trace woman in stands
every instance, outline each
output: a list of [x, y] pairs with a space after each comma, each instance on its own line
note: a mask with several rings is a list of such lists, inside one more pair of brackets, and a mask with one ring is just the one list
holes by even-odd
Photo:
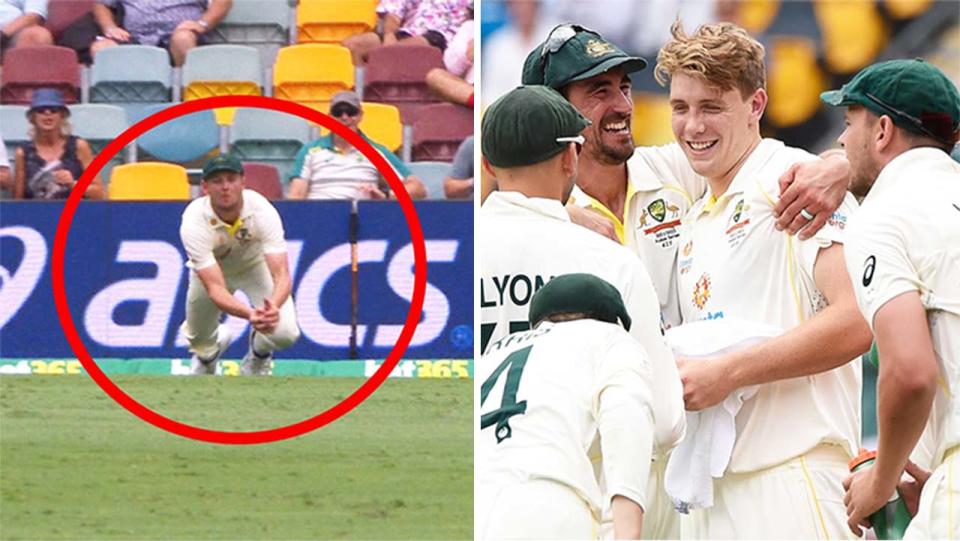
[[[59, 90], [47, 88], [34, 90], [27, 116], [32, 125], [30, 142], [15, 151], [15, 167], [14, 199], [66, 199], [76, 184], [85, 168], [89, 166], [93, 158], [92, 149], [86, 141], [70, 134], [70, 126], [68, 120], [70, 113]], [[88, 187], [84, 196], [91, 199], [102, 199], [104, 192], [102, 181], [98, 174]]]

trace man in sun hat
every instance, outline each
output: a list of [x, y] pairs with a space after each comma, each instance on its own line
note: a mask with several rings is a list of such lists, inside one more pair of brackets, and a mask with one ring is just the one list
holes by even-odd
[[663, 341], [660, 320], [660, 306], [652, 283], [640, 260], [626, 248], [585, 228], [572, 224], [564, 206], [577, 178], [578, 148], [583, 139], [581, 133], [591, 123], [556, 91], [544, 86], [522, 86], [508, 93], [489, 107], [482, 121], [481, 132], [482, 161], [484, 169], [498, 180], [499, 190], [490, 194], [480, 211], [478, 221], [481, 301], [481, 349], [510, 334], [528, 329], [527, 312], [532, 295], [554, 276], [570, 273], [589, 273], [606, 280], [620, 291], [633, 323], [630, 332], [646, 350], [655, 383], [651, 405], [654, 423], [654, 442], [658, 449], [670, 449], [683, 437], [685, 425], [682, 403], [682, 389], [673, 357]]
[[[481, 431], [477, 439], [477, 536], [481, 539], [528, 539], [595, 538], [602, 507], [612, 507], [615, 536], [621, 539], [638, 539], [642, 526], [649, 462], [635, 458], [651, 455], [653, 436], [650, 368], [644, 348], [627, 333], [633, 324], [617, 288], [592, 274], [576, 273], [557, 276], [537, 291], [529, 305], [529, 321], [533, 330], [509, 335], [491, 344], [489, 354], [479, 362], [477, 376], [481, 382]], [[606, 481], [605, 489], [600, 486], [594, 470], [600, 468]]]
[[[245, 375], [269, 375], [272, 371], [272, 352], [291, 346], [300, 336], [296, 321], [283, 225], [278, 212], [268, 200], [254, 190], [246, 190], [243, 166], [239, 159], [229, 154], [219, 154], [204, 164], [202, 186], [206, 195], [191, 202], [184, 211], [181, 223], [180, 236], [188, 257], [187, 267], [191, 269], [186, 304], [186, 318], [181, 328], [189, 343], [193, 356], [191, 363], [191, 374], [214, 374], [220, 357], [232, 341], [228, 327], [219, 323], [223, 312], [250, 321], [251, 329], [241, 371]], [[249, 306], [232, 295], [237, 288], [245, 293], [253, 306]]]
[[859, 535], [861, 527], [869, 527], [869, 516], [885, 504], [905, 471], [924, 484], [918, 511], [904, 538], [939, 539], [960, 537], [960, 517], [949, 502], [960, 501], [960, 279], [960, 166], [949, 157], [960, 132], [960, 97], [956, 86], [936, 67], [919, 59], [886, 61], [866, 67], [840, 89], [820, 94], [824, 104], [845, 107], [846, 128], [839, 138], [852, 165], [851, 192], [864, 197], [860, 211], [850, 220], [845, 247], [846, 265], [862, 313], [874, 333], [880, 356], [877, 412], [879, 437], [876, 464], [852, 475], [843, 482], [850, 530]]

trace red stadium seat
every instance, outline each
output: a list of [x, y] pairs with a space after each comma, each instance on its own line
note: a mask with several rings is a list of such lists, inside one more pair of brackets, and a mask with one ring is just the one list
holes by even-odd
[[412, 155], [413, 161], [441, 161], [448, 162], [452, 160], [460, 144], [465, 138], [473, 133], [473, 110], [464, 107], [446, 103], [424, 105], [418, 114], [418, 118], [413, 125], [413, 142]]
[[37, 88], [47, 87], [56, 88], [62, 91], [66, 102], [71, 104], [79, 102], [80, 71], [76, 52], [69, 48], [54, 46], [15, 48], [5, 52], [2, 77], [2, 87], [0, 87], [0, 103], [15, 104], [29, 104], [32, 91]]
[[404, 124], [412, 124], [419, 108], [425, 104], [435, 103], [439, 101], [429, 90], [425, 81], [426, 74], [433, 68], [443, 68], [442, 54], [437, 48], [430, 46], [389, 46], [375, 49], [369, 53], [364, 76], [364, 101], [388, 103], [398, 107]]
[[281, 186], [279, 173], [276, 167], [267, 164], [255, 163], [243, 163], [246, 180], [246, 187], [259, 193], [270, 200], [279, 200], [283, 199], [283, 191]]

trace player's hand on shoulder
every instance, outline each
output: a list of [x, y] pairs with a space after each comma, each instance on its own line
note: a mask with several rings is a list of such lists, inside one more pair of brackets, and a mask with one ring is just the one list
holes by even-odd
[[598, 212], [589, 209], [578, 207], [574, 205], [567, 205], [566, 208], [572, 222], [595, 232], [612, 240], [619, 243], [619, 239], [617, 238], [615, 226], [611, 220]]
[[[774, 208], [774, 214], [777, 218], [776, 226], [780, 230], [786, 230], [791, 236], [800, 232], [800, 239], [805, 240], [812, 237], [824, 226], [835, 210], [839, 208], [843, 201], [849, 184], [850, 166], [845, 157], [836, 155], [824, 159], [795, 163], [779, 178], [780, 198]], [[809, 219], [802, 211], [814, 217]]]

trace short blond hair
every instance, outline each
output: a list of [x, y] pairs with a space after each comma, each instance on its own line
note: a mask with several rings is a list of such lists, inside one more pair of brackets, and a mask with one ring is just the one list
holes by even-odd
[[724, 91], [737, 88], [745, 99], [758, 89], [765, 88], [765, 48], [738, 25], [726, 22], [702, 25], [691, 37], [682, 30], [682, 21], [676, 20], [671, 27], [672, 39], [659, 50], [654, 76], [662, 86], [667, 86], [671, 77], [678, 72], [698, 77], [710, 85]]

